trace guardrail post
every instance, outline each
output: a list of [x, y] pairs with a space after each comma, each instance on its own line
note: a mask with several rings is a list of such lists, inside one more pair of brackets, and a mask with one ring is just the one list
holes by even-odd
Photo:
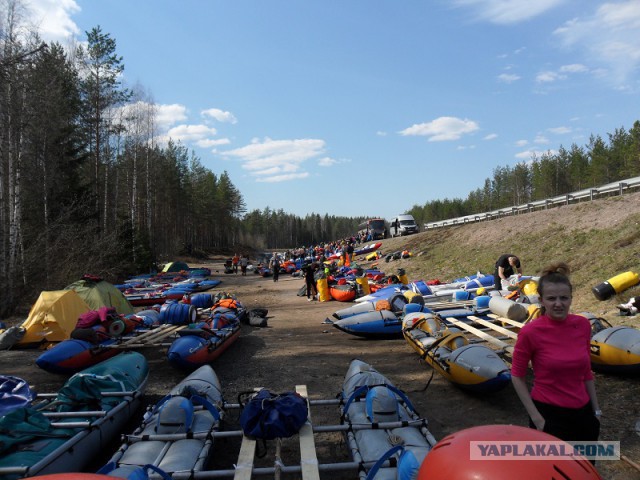
[[528, 212], [531, 212], [533, 207], [533, 204], [529, 203], [527, 203], [527, 208]]
[[572, 195], [568, 194], [566, 196], [565, 204], [568, 205], [569, 205], [570, 201], [573, 197]]
[[592, 201], [594, 200], [594, 196], [597, 196], [599, 192], [598, 193], [598, 189], [593, 189], [593, 187], [590, 191], [590, 201]]
[[620, 182], [619, 185], [619, 193], [622, 197], [623, 191], [626, 187], [627, 189], [627, 183], [623, 182]]
[[545, 202], [545, 209], [548, 209], [550, 202], [550, 200], [546, 199]]

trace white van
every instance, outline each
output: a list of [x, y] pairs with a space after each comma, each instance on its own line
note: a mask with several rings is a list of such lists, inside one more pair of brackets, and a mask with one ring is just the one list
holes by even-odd
[[401, 214], [393, 218], [389, 221], [390, 227], [389, 232], [392, 237], [406, 235], [419, 232], [419, 228], [415, 221], [414, 216], [407, 214]]

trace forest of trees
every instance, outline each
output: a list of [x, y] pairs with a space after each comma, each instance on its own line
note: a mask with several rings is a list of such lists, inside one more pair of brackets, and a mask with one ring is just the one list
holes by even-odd
[[[0, 62], [0, 292], [0, 318], [10, 314], [16, 306], [34, 300], [39, 291], [60, 289], [86, 273], [94, 273], [114, 282], [126, 274], [148, 271], [153, 265], [186, 253], [196, 255], [242, 248], [266, 249], [287, 248], [338, 239], [355, 233], [362, 217], [350, 218], [311, 213], [303, 218], [268, 208], [247, 212], [242, 194], [234, 185], [226, 171], [215, 173], [204, 167], [196, 155], [178, 142], [157, 143], [156, 111], [152, 97], [140, 86], [126, 88], [121, 82], [125, 61], [117, 54], [116, 41], [98, 26], [86, 33], [86, 43], [66, 48], [56, 43], [46, 43], [27, 26], [21, 0], [0, 0]], [[623, 128], [611, 135], [608, 143], [596, 136], [585, 148], [574, 146], [555, 155], [533, 160], [533, 163], [495, 169], [493, 179], [487, 179], [483, 188], [469, 194], [467, 199], [438, 200], [410, 209], [419, 223], [484, 211], [568, 192], [640, 174], [640, 122], [627, 133]]]
[[154, 102], [142, 87], [126, 88], [121, 82], [125, 62], [117, 53], [116, 41], [97, 27], [86, 33], [86, 44], [63, 48], [60, 44], [43, 42], [37, 32], [28, 28], [23, 3], [17, 0], [2, 0], [0, 27], [0, 292], [0, 318], [8, 314], [25, 296], [32, 298], [38, 291], [60, 289], [85, 273], [97, 273], [114, 282], [121, 274], [148, 271], [156, 262], [167, 261], [181, 253], [202, 253], [229, 250], [242, 244], [264, 249], [306, 244], [350, 234], [360, 220], [310, 214], [305, 219], [267, 208], [247, 213], [243, 198], [226, 172], [214, 173], [203, 166], [197, 156], [179, 143], [158, 144]]
[[591, 136], [587, 145], [583, 147], [573, 144], [569, 150], [561, 146], [556, 154], [548, 153], [527, 162], [521, 162], [512, 167], [497, 167], [493, 172], [493, 178], [486, 178], [483, 187], [469, 193], [466, 199], [456, 198], [431, 201], [422, 206], [414, 205], [409, 211], [420, 225], [429, 222], [449, 219], [527, 203], [589, 188], [593, 188], [620, 180], [640, 175], [640, 121], [636, 121], [628, 132], [622, 127], [608, 135], [608, 142], [599, 136]]

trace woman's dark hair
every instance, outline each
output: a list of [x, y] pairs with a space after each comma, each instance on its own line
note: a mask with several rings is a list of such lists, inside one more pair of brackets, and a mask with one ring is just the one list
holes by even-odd
[[561, 284], [565, 284], [570, 288], [570, 292], [572, 292], [572, 285], [569, 278], [570, 268], [565, 262], [557, 262], [544, 268], [540, 276], [537, 289], [540, 296], [544, 296], [544, 285], [548, 283]]

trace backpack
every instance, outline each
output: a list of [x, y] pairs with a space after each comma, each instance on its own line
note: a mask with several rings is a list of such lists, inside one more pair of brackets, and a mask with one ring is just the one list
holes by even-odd
[[278, 438], [288, 438], [299, 432], [300, 428], [306, 423], [308, 416], [307, 402], [303, 397], [294, 392], [287, 392], [280, 394], [274, 394], [266, 389], [262, 389], [249, 400], [244, 407], [240, 416], [240, 425], [245, 435], [249, 437], [267, 440]]

